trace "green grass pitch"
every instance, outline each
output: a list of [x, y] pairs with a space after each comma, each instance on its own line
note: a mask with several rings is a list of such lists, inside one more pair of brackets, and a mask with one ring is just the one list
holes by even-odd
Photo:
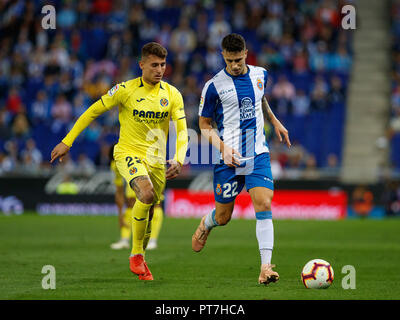
[[[183, 299], [197, 300], [216, 299], [242, 300], [283, 299], [400, 299], [400, 220], [288, 221], [274, 220], [275, 234], [275, 244], [273, 260], [281, 277], [280, 281], [266, 286], [257, 284], [260, 261], [255, 233], [255, 220], [232, 220], [228, 225], [213, 230], [203, 251], [195, 254], [191, 249], [191, 237], [200, 219], [180, 219], [166, 218], [160, 235], [158, 250], [146, 252], [146, 259], [154, 276], [154, 281], [140, 281], [129, 271], [128, 262], [129, 250], [113, 251], [108, 246], [119, 237], [116, 217], [86, 217], [44, 216], [26, 214], [21, 216], [0, 216], [0, 299], [116, 299], [151, 300], [164, 299], [168, 300]], [[335, 280], [330, 288], [323, 290], [305, 289], [300, 279], [301, 270], [305, 263], [314, 258], [325, 259], [331, 263], [335, 273]], [[56, 270], [56, 290], [45, 290], [40, 286], [44, 276], [41, 272], [43, 265], [53, 265]], [[344, 290], [341, 285], [344, 275], [341, 271], [344, 265], [353, 265], [356, 270], [356, 290]]]

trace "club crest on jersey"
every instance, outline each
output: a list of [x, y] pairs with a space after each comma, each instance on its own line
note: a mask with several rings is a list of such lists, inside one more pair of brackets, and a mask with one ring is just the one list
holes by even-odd
[[222, 191], [221, 185], [219, 184], [217, 184], [216, 191], [217, 195], [221, 195]]
[[257, 81], [257, 87], [261, 90], [263, 90], [263, 84], [262, 80], [258, 78]]
[[163, 107], [169, 106], [168, 105], [169, 103], [167, 99], [166, 98], [162, 98], [160, 101], [160, 105]]
[[137, 168], [136, 167], [132, 167], [129, 171], [130, 175], [134, 175], [137, 171]]
[[109, 90], [108, 93], [109, 96], [113, 96], [118, 89], [119, 89], [119, 85], [117, 84]]
[[246, 120], [255, 118], [255, 107], [253, 106], [252, 99], [248, 97], [246, 97], [242, 99], [240, 105], [240, 120]]

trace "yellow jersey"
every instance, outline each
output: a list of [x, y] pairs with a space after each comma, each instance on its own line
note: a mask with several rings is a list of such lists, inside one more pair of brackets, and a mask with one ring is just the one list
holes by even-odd
[[[119, 153], [129, 153], [146, 160], [149, 165], [162, 168], [165, 164], [166, 154], [166, 148], [168, 136], [170, 119], [175, 121], [185, 118], [184, 105], [181, 93], [173, 86], [163, 81], [153, 85], [146, 83], [141, 76], [128, 81], [117, 84], [101, 97], [101, 99], [95, 103], [80, 117], [72, 129], [63, 140], [66, 145], [71, 146], [73, 142], [83, 129], [95, 118], [114, 107], [118, 105], [119, 111], [120, 133], [119, 140], [114, 149], [114, 154]], [[182, 164], [187, 149], [183, 148], [180, 157], [180, 161]]]
[[166, 156], [166, 148], [168, 136], [170, 119], [175, 120], [185, 118], [183, 99], [179, 91], [171, 85], [163, 81], [153, 85], [146, 83], [141, 77], [125, 82], [116, 85], [100, 98], [106, 109], [119, 105], [120, 136], [118, 143], [115, 147], [115, 152], [129, 152], [141, 158], [146, 159], [149, 165], [157, 166], [164, 165]]

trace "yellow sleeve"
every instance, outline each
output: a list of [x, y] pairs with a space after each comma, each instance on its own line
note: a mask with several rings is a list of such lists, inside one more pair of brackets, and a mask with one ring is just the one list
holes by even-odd
[[183, 99], [181, 94], [178, 90], [174, 88], [175, 89], [173, 93], [172, 102], [173, 102], [171, 118], [174, 121], [184, 118], [185, 118], [184, 105]]
[[124, 102], [124, 100], [126, 93], [126, 86], [125, 81], [121, 83], [117, 84], [113, 87], [105, 94], [101, 97], [101, 100], [105, 108], [110, 109]]
[[108, 110], [102, 102], [98, 100], [89, 107], [78, 119], [71, 130], [62, 141], [65, 144], [70, 147], [71, 147], [73, 143], [80, 133], [88, 126], [89, 126], [92, 121]]
[[184, 164], [184, 162], [186, 155], [188, 143], [188, 136], [186, 120], [185, 118], [181, 118], [175, 122], [176, 129], [177, 135], [176, 148], [176, 152], [174, 158], [174, 159], [182, 165]]

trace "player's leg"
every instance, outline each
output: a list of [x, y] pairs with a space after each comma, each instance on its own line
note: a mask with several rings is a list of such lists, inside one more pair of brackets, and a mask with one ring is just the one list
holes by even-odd
[[[124, 225], [120, 227], [120, 240], [117, 242], [112, 244], [111, 247], [113, 249], [128, 249], [130, 248], [130, 244], [132, 225], [132, 210], [136, 199], [133, 197], [128, 196], [128, 192], [127, 194], [126, 203], [126, 207], [123, 216], [123, 221]], [[127, 188], [131, 189], [131, 188], [127, 186]], [[133, 191], [132, 189], [132, 193], [134, 193]]]
[[[149, 227], [151, 231], [151, 225], [149, 225], [149, 213], [154, 201], [154, 191], [152, 183], [148, 175], [145, 176], [138, 176], [131, 180], [130, 184], [134, 190], [136, 195], [136, 201], [132, 211], [132, 249], [130, 259], [130, 270], [134, 273], [138, 275], [140, 280], [154, 280], [144, 260], [146, 230], [147, 232]], [[143, 274], [147, 277], [142, 278]]]
[[134, 273], [140, 275], [146, 273], [143, 245], [144, 237], [148, 222], [149, 211], [154, 202], [154, 189], [146, 167], [141, 160], [131, 155], [123, 153], [115, 154], [114, 155], [115, 162], [118, 170], [128, 184], [135, 192], [136, 200], [132, 210], [132, 249], [130, 259], [130, 270]]
[[[153, 187], [152, 191], [153, 195], [152, 202], [153, 204], [149, 212], [148, 221], [145, 233], [143, 244], [143, 252], [145, 251], [152, 231], [152, 221], [154, 214], [154, 204], [159, 202], [161, 198], [162, 193], [165, 187], [165, 170], [162, 166], [161, 168], [157, 167], [152, 167], [144, 163]], [[144, 261], [144, 266], [146, 270], [144, 274], [139, 275], [139, 280], [153, 280], [153, 276], [148, 267], [146, 261]], [[139, 198], [137, 191], [136, 193], [137, 197]]]
[[161, 204], [156, 204], [154, 207], [154, 213], [152, 221], [152, 229], [150, 238], [149, 242], [147, 246], [147, 250], [152, 250], [157, 248], [157, 242], [158, 238], [161, 228], [164, 214], [163, 209]]
[[267, 284], [270, 282], [276, 282], [279, 278], [279, 274], [271, 269], [275, 266], [271, 264], [272, 253], [274, 242], [274, 230], [273, 226], [271, 205], [273, 196], [273, 184], [272, 175], [269, 164], [269, 157], [267, 153], [256, 157], [254, 167], [254, 171], [246, 177], [246, 185], [250, 194], [255, 211], [256, 219], [256, 234], [258, 242], [261, 259], [261, 270], [259, 278], [259, 283]]
[[151, 237], [154, 221], [153, 223], [154, 217], [154, 205], [150, 208], [149, 213], [149, 217], [147, 226], [143, 242], [143, 250], [145, 251], [147, 249], [149, 241]]
[[131, 180], [130, 184], [134, 190], [137, 197], [132, 213], [133, 218], [132, 223], [132, 231], [133, 235], [132, 240], [132, 250], [131, 254], [132, 256], [140, 254], [140, 255], [144, 255], [144, 240], [149, 219], [149, 213], [154, 201], [154, 188], [149, 176], [139, 176]]
[[214, 169], [214, 188], [215, 208], [201, 219], [200, 223], [192, 237], [192, 249], [196, 252], [200, 251], [204, 248], [208, 236], [211, 230], [215, 227], [225, 225], [230, 221], [233, 211], [235, 199], [242, 189], [244, 185], [244, 177], [235, 175], [235, 169], [224, 165], [217, 165]]
[[192, 249], [196, 252], [201, 251], [204, 247], [206, 243], [209, 234], [214, 227], [226, 225], [230, 220], [232, 215], [234, 204], [234, 200], [228, 203], [223, 203], [215, 202], [215, 208], [211, 212], [206, 215], [202, 217], [201, 221], [192, 237]]

